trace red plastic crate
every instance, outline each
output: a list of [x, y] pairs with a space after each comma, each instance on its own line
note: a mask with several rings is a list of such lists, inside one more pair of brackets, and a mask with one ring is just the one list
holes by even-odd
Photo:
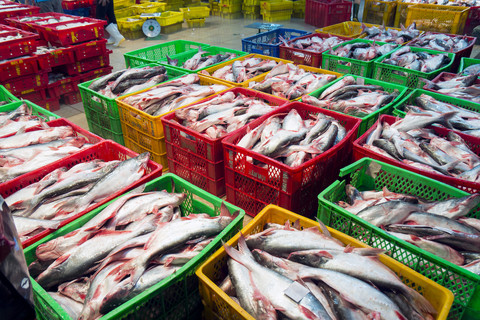
[[[41, 18], [36, 20], [30, 21], [19, 21], [23, 18], [22, 16], [18, 17], [11, 17], [5, 20], [7, 24], [16, 28], [30, 32], [37, 33], [39, 32], [38, 28], [38, 24], [35, 23], [52, 17], [57, 19], [63, 16], [69, 17], [75, 19], [80, 18], [71, 15], [60, 13], [50, 12], [45, 13], [40, 13], [32, 15], [33, 17]], [[42, 38], [44, 36], [40, 35]]]
[[0, 25], [0, 31], [7, 30], [9, 32], [2, 32], [0, 36], [5, 37], [11, 35], [21, 34], [22, 38], [4, 41], [0, 43], [0, 60], [11, 59], [27, 55], [32, 54], [36, 51], [36, 39], [38, 35], [15, 28], [7, 26]]
[[72, 75], [76, 75], [87, 72], [92, 70], [101, 68], [109, 66], [110, 64], [109, 54], [111, 53], [110, 49], [106, 54], [102, 56], [94, 57], [74, 62], [76, 63], [65, 65], [61, 68], [66, 71], [67, 74]]
[[323, 27], [339, 23], [346, 21], [350, 21], [352, 5], [352, 2], [345, 1], [341, 0], [340, 1], [332, 0], [306, 0], [305, 17], [305, 23], [312, 25], [316, 27]]
[[[387, 115], [381, 115], [378, 121], [373, 126], [354, 142], [353, 149], [353, 153], [354, 161], [367, 157], [385, 162], [413, 172], [415, 172], [450, 185], [470, 193], [475, 193], [480, 192], [480, 183], [471, 182], [465, 180], [434, 173], [413, 167], [403, 163], [403, 162], [389, 158], [371, 151], [362, 146], [365, 142], [368, 136], [377, 126], [379, 122], [384, 123], [392, 124], [398, 120], [396, 117]], [[455, 131], [455, 133], [462, 137], [469, 147], [475, 154], [480, 155], [480, 138], [478, 138]], [[453, 131], [448, 129], [435, 126], [428, 127], [434, 130], [436, 134], [442, 137], [446, 137], [449, 131]]]
[[6, 20], [5, 19], [13, 17], [24, 16], [29, 16], [37, 14], [41, 11], [39, 7], [27, 5], [19, 4], [18, 6], [18, 10], [16, 10], [0, 12], [0, 23], [2, 24], [6, 24]]
[[113, 68], [112, 66], [109, 66], [105, 67], [94, 70], [81, 74], [76, 77], [78, 83], [82, 83], [91, 80], [95, 79], [104, 75], [109, 74], [112, 72]]
[[72, 64], [76, 61], [71, 47], [68, 48], [58, 49], [39, 56], [39, 64], [42, 69], [55, 67], [59, 66]]
[[[283, 44], [279, 46], [280, 58], [293, 61], [296, 65], [302, 65], [311, 66], [317, 68], [322, 68], [322, 52], [315, 52], [307, 50], [289, 47]], [[323, 33], [316, 33], [304, 36], [295, 39], [288, 42], [290, 44], [298, 40], [303, 39], [315, 37], [326, 38], [333, 37], [329, 34]], [[345, 41], [352, 40], [352, 38], [339, 36], [336, 36], [337, 38], [345, 40]]]
[[81, 96], [79, 91], [75, 91], [67, 94], [64, 94], [62, 97], [63, 102], [66, 104], [71, 105], [76, 104], [81, 102]]
[[480, 6], [473, 6], [475, 7], [470, 7], [469, 10], [468, 16], [466, 21], [463, 33], [469, 35], [471, 35], [473, 30], [476, 26], [480, 25]]
[[51, 98], [55, 98], [58, 99], [63, 95], [78, 91], [76, 82], [73, 81], [77, 78], [74, 78], [70, 77], [65, 79], [60, 80], [48, 85], [47, 88], [48, 93]]
[[11, 93], [20, 95], [24, 95], [32, 92], [38, 89], [38, 88], [42, 88], [48, 85], [48, 74], [49, 70], [42, 70], [42, 72], [35, 75], [29, 75], [15, 78], [3, 81], [4, 80], [0, 81]]
[[[465, 36], [465, 37], [468, 42], [472, 42], [469, 46], [462, 50], [458, 51], [444, 51], [447, 52], [451, 52], [455, 53], [455, 58], [453, 63], [451, 66], [451, 70], [454, 71], [458, 70], [458, 68], [460, 64], [461, 58], [465, 57], [469, 58], [471, 54], [477, 38], [469, 36]], [[420, 40], [417, 38], [410, 42], [408, 45], [412, 47], [422, 47], [415, 44]], [[461, 35], [449, 34], [444, 34], [450, 37], [462, 37]], [[434, 32], [430, 32], [428, 33], [435, 34], [441, 34], [443, 33]], [[443, 51], [441, 50], [436, 50], [439, 51]]]
[[43, 33], [44, 38], [54, 45], [62, 46], [66, 46], [98, 39], [103, 38], [104, 34], [104, 26], [106, 25], [106, 21], [89, 18], [79, 18], [74, 22], [91, 22], [90, 25], [81, 26], [60, 30], [56, 29], [56, 27], [70, 23], [71, 21], [44, 25], [35, 27], [41, 32], [38, 33]]
[[[91, 161], [96, 159], [100, 159], [105, 161], [120, 160], [125, 160], [129, 158], [137, 156], [138, 154], [112, 141], [104, 141], [91, 147], [85, 149], [80, 152], [33, 171], [28, 174], [18, 177], [0, 185], [0, 193], [3, 197], [7, 197], [17, 191], [31, 184], [40, 180], [49, 173], [55, 169], [63, 167], [70, 168], [79, 163]], [[62, 227], [87, 213], [134, 188], [162, 175], [162, 167], [151, 160], [148, 163], [147, 174], [139, 180], [128, 187], [114, 193], [104, 200], [97, 203], [85, 210], [62, 221], [59, 227]], [[22, 243], [24, 248], [28, 247], [51, 233], [49, 229], [27, 240]]]
[[11, 60], [0, 64], [0, 78], [2, 81], [19, 77], [38, 73], [39, 69], [39, 65], [38, 61], [40, 57], [35, 55], [26, 58]]
[[80, 8], [90, 7], [92, 4], [90, 0], [62, 0], [62, 8], [68, 10], [72, 10]]
[[[457, 74], [445, 72], [443, 72], [441, 73], [430, 82], [435, 83], [446, 80], [444, 79], [453, 77], [458, 76]], [[450, 96], [450, 94], [442, 93], [430, 88], [428, 88], [428, 85], [426, 85], [422, 88], [425, 90], [436, 93], [445, 95]], [[477, 78], [477, 79], [474, 84], [479, 85], [480, 83], [480, 79]], [[455, 98], [471, 101], [471, 100], [466, 99], [459, 97], [455, 97]]]
[[107, 46], [106, 48], [107, 39], [102, 39], [98, 40], [92, 41], [86, 43], [74, 45], [71, 48], [74, 53], [75, 57], [77, 61], [83, 60], [89, 58], [107, 54]]
[[46, 87], [42, 87], [44, 88], [36, 88], [35, 90], [31, 90], [31, 92], [26, 93], [18, 95], [18, 98], [31, 101], [32, 102], [36, 104], [41, 106], [42, 102], [48, 99], [47, 95], [47, 91]]
[[[224, 151], [226, 192], [228, 201], [242, 208], [250, 215], [255, 216], [266, 204], [275, 204], [308, 217], [316, 215], [318, 202], [317, 197], [321, 190], [336, 180], [340, 169], [349, 163], [351, 156], [352, 144], [355, 139], [361, 119], [356, 118], [331, 111], [315, 107], [299, 102], [294, 102], [286, 105], [269, 114], [258, 119], [222, 140]], [[304, 120], [311, 116], [321, 113], [337, 119], [347, 130], [346, 137], [332, 148], [296, 168], [293, 168], [273, 159], [236, 145], [241, 138], [249, 131], [260, 125], [271, 116], [275, 114], [282, 118], [292, 109], [296, 109]]]

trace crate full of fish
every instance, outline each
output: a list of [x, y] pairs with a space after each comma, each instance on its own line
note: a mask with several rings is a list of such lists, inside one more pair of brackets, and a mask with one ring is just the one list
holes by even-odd
[[328, 109], [363, 119], [358, 130], [358, 137], [366, 131], [376, 122], [380, 114], [388, 114], [392, 112], [394, 107], [407, 93], [408, 89], [404, 86], [379, 81], [358, 76], [347, 75], [330, 84], [302, 97], [302, 102], [318, 107]]
[[42, 39], [43, 34], [39, 33], [38, 26], [44, 24], [59, 22], [64, 21], [74, 21], [80, 18], [62, 13], [48, 12], [46, 13], [38, 13], [34, 15], [30, 16], [12, 17], [5, 20], [9, 25], [14, 27], [25, 31], [34, 33], [38, 33]]
[[362, 23], [363, 22], [393, 27], [395, 18], [396, 11], [397, 1], [390, 1], [370, 0], [366, 0], [364, 6]]
[[75, 10], [75, 9], [91, 7], [93, 2], [94, 1], [88, 0], [62, 0], [62, 8], [68, 10]]
[[381, 26], [370, 24], [362, 24], [362, 28], [363, 32], [360, 37], [366, 39], [399, 44], [400, 45], [407, 43], [415, 39], [425, 32], [416, 29], [415, 23], [413, 23], [407, 27], [401, 26], [401, 28], [396, 28]]
[[0, 185], [0, 194], [4, 197], [12, 212], [23, 246], [27, 247], [58, 229], [74, 221], [85, 214], [133, 188], [161, 175], [161, 166], [150, 160], [148, 154], [138, 155], [122, 146], [111, 141], [106, 141], [93, 145], [83, 144], [83, 147], [72, 154], [73, 146], [81, 146], [81, 139], [73, 140], [63, 140], [53, 141], [44, 145], [40, 144], [30, 147], [46, 154], [42, 149], [53, 148], [58, 149], [57, 153], [64, 153], [64, 157], [41, 169], [34, 170], [25, 175], [15, 178]]
[[[476, 74], [480, 73], [480, 60], [471, 58], [463, 57], [460, 61], [460, 65], [458, 70], [458, 74], [463, 75], [467, 75]], [[457, 70], [452, 70], [453, 73]]]
[[275, 67], [281, 64], [287, 64], [293, 62], [288, 60], [268, 56], [257, 54], [250, 54], [248, 55], [234, 59], [203, 70], [197, 73], [212, 79], [215, 79], [233, 86], [242, 87], [248, 87], [250, 82], [255, 81], [270, 71]]
[[49, 97], [52, 98], [60, 99], [63, 95], [78, 91], [77, 87], [78, 83], [75, 81], [77, 77], [72, 77], [62, 73], [50, 72], [49, 75], [49, 83], [46, 87], [47, 92]]
[[437, 32], [441, 32], [451, 34], [463, 34], [465, 23], [468, 17], [469, 7], [459, 6], [436, 5], [430, 4], [416, 4], [408, 7], [406, 24], [408, 25], [415, 22], [419, 30]]
[[125, 62], [127, 67], [132, 67], [139, 66], [143, 64], [152, 63], [156, 63], [162, 59], [166, 59], [166, 55], [170, 56], [195, 50], [200, 46], [205, 49], [211, 45], [198, 42], [183, 40], [175, 40], [167, 42], [144, 48], [128, 52], [124, 54]]
[[61, 69], [66, 73], [73, 76], [93, 70], [102, 68], [110, 65], [110, 55], [112, 52], [111, 50], [107, 50], [106, 54], [99, 56], [84, 59], [80, 61], [75, 61], [74, 63], [61, 66]]
[[276, 57], [280, 57], [279, 47], [283, 42], [287, 42], [294, 39], [305, 35], [310, 34], [310, 32], [299, 30], [293, 29], [280, 28], [273, 30], [264, 32], [242, 39], [242, 51], [252, 53], [262, 54], [267, 56]]
[[111, 139], [122, 144], [124, 143], [119, 111], [115, 99], [118, 97], [143, 90], [149, 88], [166, 81], [174, 79], [185, 74], [176, 70], [167, 67], [150, 64], [146, 66], [129, 69], [124, 69], [78, 85], [80, 91], [85, 112], [90, 131], [95, 133], [107, 139]]
[[344, 233], [274, 205], [269, 205], [236, 235], [202, 265], [196, 273], [200, 280], [200, 290], [207, 312], [212, 314], [212, 319], [257, 319], [267, 316], [271, 318], [282, 317], [301, 319], [367, 319], [367, 313], [374, 314], [380, 319], [446, 319], [453, 299], [453, 293], [384, 254], [382, 250], [370, 247]]
[[339, 23], [323, 27], [315, 30], [316, 33], [325, 33], [329, 34], [333, 36], [342, 36], [352, 38], [354, 39], [359, 37], [363, 32], [362, 23], [353, 21], [347, 21]]
[[150, 151], [152, 155], [152, 159], [162, 164], [163, 168], [168, 168], [164, 133], [161, 121], [162, 116], [175, 110], [232, 87], [215, 80], [194, 74], [190, 74], [151, 88], [116, 99], [120, 117], [125, 144], [129, 148], [138, 152]]
[[66, 46], [103, 38], [104, 32], [104, 26], [106, 25], [106, 21], [89, 18], [80, 18], [72, 22], [60, 22], [49, 24], [44, 24], [38, 27], [43, 34], [46, 40], [55, 45]]
[[40, 12], [40, 8], [36, 6], [27, 5], [16, 3], [12, 4], [4, 5], [0, 5], [0, 23], [4, 24], [6, 23], [6, 19], [12, 17], [25, 16], [29, 16], [37, 14]]
[[[477, 154], [480, 143], [480, 139], [472, 135], [431, 124], [447, 124], [446, 120], [444, 115], [420, 115], [410, 112], [403, 119], [386, 115], [382, 115], [374, 126], [354, 142], [353, 149], [353, 156], [355, 160], [367, 157], [382, 161], [445, 183], [471, 193], [478, 192], [480, 187], [478, 174], [480, 159]], [[448, 113], [446, 117], [452, 117], [454, 113]]]
[[186, 20], [206, 18], [210, 16], [210, 9], [207, 7], [201, 6], [197, 6], [199, 7], [194, 7], [180, 8], [180, 12], [182, 12]]
[[[245, 212], [231, 205], [172, 174], [168, 174], [147, 183], [144, 189], [136, 190], [117, 198], [107, 206], [103, 206], [87, 214], [26, 250], [26, 259], [30, 266], [30, 273], [36, 281], [32, 281], [35, 301], [39, 314], [48, 319], [127, 319], [134, 316], [143, 319], [182, 319], [201, 312], [202, 306], [195, 270], [201, 263], [241, 229]], [[45, 261], [50, 262], [47, 268], [41, 266], [41, 262]], [[85, 242], [80, 239], [86, 236], [90, 237]], [[80, 288], [85, 294], [77, 294]], [[85, 281], [89, 275], [92, 281]], [[57, 248], [53, 253], [49, 248]], [[125, 276], [117, 277], [117, 273]]]
[[[473, 319], [480, 309], [478, 303], [478, 288], [480, 284], [479, 265], [479, 230], [472, 226], [478, 223], [480, 198], [478, 194], [473, 195], [416, 173], [376, 160], [365, 158], [341, 170], [340, 176], [346, 180], [337, 180], [319, 195], [319, 207], [318, 218], [329, 226], [371, 246], [385, 250], [387, 255], [451, 291], [455, 297], [448, 319]], [[378, 215], [380, 209], [383, 213]]]
[[471, 101], [476, 103], [480, 103], [480, 81], [476, 74], [470, 75], [462, 75], [444, 72], [443, 72], [434, 79], [426, 85], [425, 85], [423, 89], [433, 92], [438, 93], [465, 100]]
[[221, 140], [228, 135], [232, 134], [256, 119], [277, 109], [288, 102], [287, 100], [244, 88], [234, 88], [203, 100], [162, 117], [162, 122], [165, 133], [165, 139], [170, 170], [180, 176], [209, 192], [220, 196], [225, 194], [224, 154]]
[[99, 39], [76, 45], [70, 47], [74, 54], [76, 60], [83, 60], [89, 58], [108, 54], [107, 53], [107, 49], [106, 47], [107, 39]]
[[348, 1], [328, 0], [306, 0], [305, 7], [305, 17], [304, 21], [308, 24], [319, 28], [345, 22], [350, 20], [352, 7], [352, 3]]
[[23, 95], [30, 92], [40, 88], [44, 88], [48, 83], [48, 74], [49, 70], [45, 71], [40, 71], [36, 74], [17, 77], [5, 80], [0, 80], [1, 84], [14, 95]]
[[157, 63], [164, 65], [168, 65], [184, 72], [194, 73], [230, 60], [247, 55], [247, 53], [240, 51], [226, 48], [211, 46], [203, 49], [200, 45], [197, 51], [192, 51], [170, 56], [167, 54], [165, 58], [157, 60]]
[[309, 66], [295, 65], [290, 63], [276, 66], [270, 73], [260, 76], [256, 80], [249, 83], [249, 88], [258, 91], [263, 92], [289, 100], [299, 100], [302, 96], [313, 92], [329, 84], [342, 76], [341, 74], [326, 70], [310, 67]]
[[409, 44], [410, 46], [430, 49], [439, 51], [455, 53], [455, 58], [454, 62], [451, 67], [451, 71], [456, 71], [460, 63], [462, 57], [469, 58], [472, 52], [473, 46], [475, 45], [476, 39], [475, 37], [447, 34], [427, 32], [416, 39]]
[[31, 54], [35, 53], [36, 47], [36, 41], [37, 35], [32, 33], [11, 27], [7, 26], [0, 26], [0, 60], [12, 59]]
[[5, 80], [13, 79], [22, 76], [33, 75], [38, 73], [39, 69], [39, 63], [42, 58], [36, 55], [29, 55], [23, 57], [6, 60], [0, 63], [0, 79]]
[[378, 60], [382, 59], [397, 48], [398, 44], [396, 44], [360, 39], [355, 39], [335, 46], [328, 51], [322, 53], [322, 67], [325, 69], [345, 74], [352, 74], [370, 78], [374, 69], [374, 63]]
[[71, 64], [75, 62], [74, 49], [71, 47], [66, 47], [44, 46], [38, 46], [36, 49], [35, 54], [38, 55], [38, 62], [40, 69], [45, 70], [51, 68], [68, 64]]
[[470, 8], [468, 16], [466, 20], [465, 25], [463, 32], [465, 34], [472, 34], [473, 29], [478, 25], [480, 24], [480, 6], [476, 5], [476, 0], [471, 7], [470, 5]]
[[293, 61], [295, 64], [300, 65], [311, 66], [317, 68], [322, 68], [322, 53], [328, 50], [332, 47], [347, 41], [352, 40], [352, 38], [340, 36], [332, 36], [326, 33], [316, 33], [314, 34], [306, 35], [287, 42], [280, 45], [279, 54], [280, 58]]
[[293, 102], [278, 109], [273, 112], [258, 119], [222, 140], [224, 150], [225, 172], [227, 200], [245, 209], [248, 214], [254, 216], [267, 204], [275, 204], [287, 209], [295, 210], [304, 216], [311, 216], [316, 212], [317, 206], [316, 197], [321, 190], [336, 179], [339, 169], [350, 161], [352, 143], [357, 135], [360, 119], [297, 102]]
[[400, 84], [412, 89], [421, 88], [426, 84], [427, 80], [431, 80], [441, 73], [449, 71], [455, 59], [455, 54], [450, 52], [445, 52], [408, 46], [404, 46], [391, 53], [375, 61], [374, 69], [372, 78], [386, 82]]

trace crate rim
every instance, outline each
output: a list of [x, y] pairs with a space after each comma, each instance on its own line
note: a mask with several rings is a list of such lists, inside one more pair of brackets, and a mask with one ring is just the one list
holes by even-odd
[[[460, 37], [468, 40], [469, 42], [472, 41], [472, 44], [468, 45], [466, 48], [455, 51], [452, 51], [451, 52], [456, 54], [463, 51], [475, 46], [475, 43], [477, 38], [472, 36], [466, 35], [462, 35], [445, 33], [428, 31], [421, 31], [420, 35], [409, 42], [408, 41], [408, 45], [411, 47], [424, 48], [420, 46], [415, 46], [417, 41], [422, 37], [431, 34], [442, 34], [448, 36], [452, 38]], [[441, 51], [439, 52], [450, 52], [451, 51]], [[438, 51], [440, 50], [436, 50], [434, 51]]]

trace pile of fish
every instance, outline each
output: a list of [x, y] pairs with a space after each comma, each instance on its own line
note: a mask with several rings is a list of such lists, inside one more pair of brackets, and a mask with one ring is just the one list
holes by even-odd
[[223, 245], [227, 254], [228, 275], [218, 286], [255, 319], [318, 319], [326, 320], [341, 319], [432, 319], [436, 311], [430, 303], [421, 294], [404, 284], [400, 278], [377, 258], [384, 250], [371, 248], [357, 248], [347, 247], [331, 235], [326, 227], [322, 225], [322, 233], [316, 227], [301, 229], [298, 224], [291, 226], [287, 220], [284, 226], [273, 223], [267, 223], [262, 232], [245, 237], [241, 235], [238, 242], [238, 250], [228, 245]]
[[279, 106], [273, 106], [261, 99], [231, 92], [228, 92], [203, 103], [180, 109], [175, 112], [178, 119], [182, 120], [182, 125], [195, 131], [205, 134], [212, 139], [220, 138], [231, 132], [240, 128], [257, 118], [275, 110]]
[[37, 46], [35, 53], [35, 54], [40, 55], [44, 54], [57, 50], [62, 49], [66, 49], [62, 47], [48, 46]]
[[302, 119], [297, 110], [293, 109], [282, 119], [279, 115], [275, 115], [269, 118], [259, 126], [247, 132], [237, 143], [237, 145], [282, 162], [291, 167], [297, 167], [301, 165], [305, 162], [323, 153], [337, 144], [346, 137], [346, 130], [337, 120], [319, 113], [314, 119]]
[[339, 46], [336, 50], [332, 49], [329, 53], [336, 56], [348, 58], [355, 59], [363, 61], [370, 61], [376, 58], [389, 53], [395, 49], [398, 45], [389, 43], [380, 46], [374, 42], [369, 43], [361, 42], [356, 42], [354, 43], [349, 43], [345, 45]]
[[76, 22], [64, 24], [65, 25], [56, 26], [55, 29], [60, 30], [64, 30], [78, 27], [83, 26], [81, 27], [93, 24], [95, 22], [88, 22], [84, 21], [86, 22]]
[[433, 130], [424, 128], [436, 123], [444, 124], [456, 113], [452, 112], [436, 116], [425, 114], [417, 114], [409, 112], [404, 119], [397, 121], [393, 124], [381, 123], [370, 133], [363, 147], [375, 153], [391, 159], [395, 159], [408, 165], [425, 171], [474, 182], [480, 182], [480, 157], [474, 152], [469, 147], [461, 137], [451, 130], [445, 138], [437, 135]]
[[356, 80], [351, 76], [345, 76], [344, 78], [325, 90], [318, 98], [306, 95], [302, 97], [302, 102], [315, 106], [332, 110], [359, 117], [364, 117], [376, 111], [394, 100], [399, 94], [397, 90], [390, 93], [386, 91], [383, 87], [376, 85], [371, 85], [359, 84], [364, 81], [361, 77]]
[[468, 76], [457, 75], [445, 74], [441, 81], [437, 82], [430, 82], [427, 84], [427, 88], [433, 89], [438, 92], [444, 94], [458, 98], [468, 100], [479, 103], [480, 101], [480, 84], [476, 83], [477, 75], [466, 75]]
[[48, 74], [48, 84], [51, 84], [61, 80], [69, 78], [70, 76], [63, 73], [57, 73], [51, 72], [49, 73]]
[[423, 115], [428, 118], [443, 119], [439, 122], [448, 128], [452, 128], [473, 136], [480, 137], [480, 113], [459, 107], [448, 103], [442, 102], [426, 94], [423, 94], [414, 99], [414, 105], [408, 104], [399, 109], [411, 113], [403, 120], [407, 123], [415, 121]]
[[[75, 18], [66, 16], [61, 16], [58, 18], [51, 17], [45, 20], [35, 22], [35, 24], [41, 25], [52, 24], [62, 22], [72, 21], [76, 19]], [[46, 17], [37, 17], [39, 18], [34, 20], [46, 19], [44, 18]], [[23, 19], [19, 21], [23, 21], [24, 22], [29, 21], [33, 21], [33, 19], [31, 20], [25, 20]]]
[[465, 36], [452, 36], [444, 34], [435, 34], [427, 32], [414, 41], [411, 45], [416, 47], [420, 47], [435, 50], [449, 52], [458, 52], [466, 48], [474, 42], [474, 40], [469, 41]]
[[366, 27], [362, 22], [362, 30], [366, 35], [365, 39], [378, 41], [385, 42], [389, 42], [398, 44], [402, 44], [412, 40], [420, 35], [420, 31], [416, 29], [416, 24], [412, 23], [409, 27], [405, 28], [401, 23], [401, 30], [388, 29], [384, 26], [376, 27], [378, 26]]
[[461, 75], [478, 75], [480, 72], [480, 64], [475, 64], [471, 65], [460, 72], [458, 73]]
[[24, 36], [20, 33], [15, 34], [17, 35], [10, 35], [2, 37], [0, 37], [0, 42], [10, 41], [11, 40], [24, 38], [22, 37]]
[[123, 69], [104, 76], [97, 79], [90, 84], [89, 88], [109, 98], [114, 98], [136, 92], [156, 85], [169, 79], [164, 66], [158, 66], [150, 67], [149, 65], [141, 68]]
[[178, 59], [171, 59], [167, 54], [166, 57], [169, 65], [182, 67], [183, 69], [192, 70], [196, 70], [208, 67], [209, 66], [235, 58], [237, 54], [230, 53], [210, 55], [202, 56], [208, 51], [203, 51], [199, 46], [198, 52], [191, 58], [185, 61], [182, 65], [178, 66]]
[[212, 76], [219, 79], [226, 80], [231, 82], [240, 83], [248, 80], [258, 75], [260, 75], [271, 70], [280, 63], [273, 60], [266, 60], [259, 58], [252, 57], [244, 60], [238, 60], [231, 64], [223, 67], [215, 71], [211, 74], [205, 70], [200, 71], [200, 73], [208, 76]]
[[124, 161], [108, 161], [96, 160], [77, 164], [70, 169], [60, 168], [51, 172], [39, 181], [17, 191], [5, 199], [11, 210], [17, 230], [22, 241], [27, 239], [47, 229], [55, 230], [61, 222], [71, 216], [86, 210], [91, 206], [134, 183], [145, 175], [150, 154], [146, 153]]
[[24, 103], [16, 109], [9, 112], [0, 112], [0, 137], [4, 137], [10, 135], [21, 133], [27, 129], [43, 125], [45, 120], [37, 116], [32, 114], [32, 110]]
[[425, 52], [412, 52], [410, 46], [405, 46], [400, 49], [392, 53], [389, 58], [387, 58], [380, 62], [387, 64], [402, 67], [407, 69], [419, 71], [429, 73], [439, 69], [450, 63], [451, 61], [447, 54], [429, 54]]
[[147, 91], [127, 97], [123, 101], [131, 106], [151, 115], [156, 116], [172, 111], [178, 108], [192, 103], [206, 97], [227, 89], [226, 85], [213, 84], [215, 85], [199, 85], [199, 76], [195, 74], [190, 74], [175, 80], [157, 86]]
[[275, 67], [268, 73], [263, 81], [257, 83], [253, 81], [249, 83], [249, 88], [260, 91], [291, 100], [297, 99], [303, 95], [310, 93], [324, 86], [338, 77], [335, 75], [323, 74], [311, 72], [289, 63], [290, 64], [282, 64]]
[[314, 36], [305, 38], [293, 40], [292, 42], [284, 44], [285, 46], [298, 49], [319, 53], [323, 52], [329, 49], [346, 41], [335, 36], [332, 36], [323, 38], [319, 36]]
[[370, 190], [361, 192], [351, 185], [346, 185], [347, 202], [340, 202], [339, 205], [351, 213], [377, 226], [382, 226], [391, 234], [453, 263], [480, 275], [480, 220], [466, 217], [480, 202], [480, 194], [474, 194], [459, 198], [453, 198], [441, 201], [429, 201], [407, 194], [391, 192], [385, 188], [381, 191]]
[[197, 255], [219, 234], [232, 222], [236, 215], [231, 215], [223, 203], [220, 216], [212, 217], [204, 213], [193, 213], [183, 218], [180, 206], [185, 199], [185, 194], [163, 191], [155, 191], [143, 193], [135, 191], [118, 199], [78, 229], [38, 246], [35, 253], [38, 260], [30, 264], [30, 274], [54, 298], [73, 319], [96, 319], [107, 313], [178, 271], [182, 266]]

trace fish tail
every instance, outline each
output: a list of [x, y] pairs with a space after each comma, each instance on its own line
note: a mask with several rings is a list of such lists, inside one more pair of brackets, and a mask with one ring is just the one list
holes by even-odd
[[[415, 290], [409, 287], [405, 286], [405, 290], [404, 294], [411, 299], [412, 303], [412, 305], [420, 314], [424, 313], [428, 313], [433, 315], [438, 314], [436, 310], [425, 297]], [[404, 318], [398, 318], [401, 319], [406, 319]]]

